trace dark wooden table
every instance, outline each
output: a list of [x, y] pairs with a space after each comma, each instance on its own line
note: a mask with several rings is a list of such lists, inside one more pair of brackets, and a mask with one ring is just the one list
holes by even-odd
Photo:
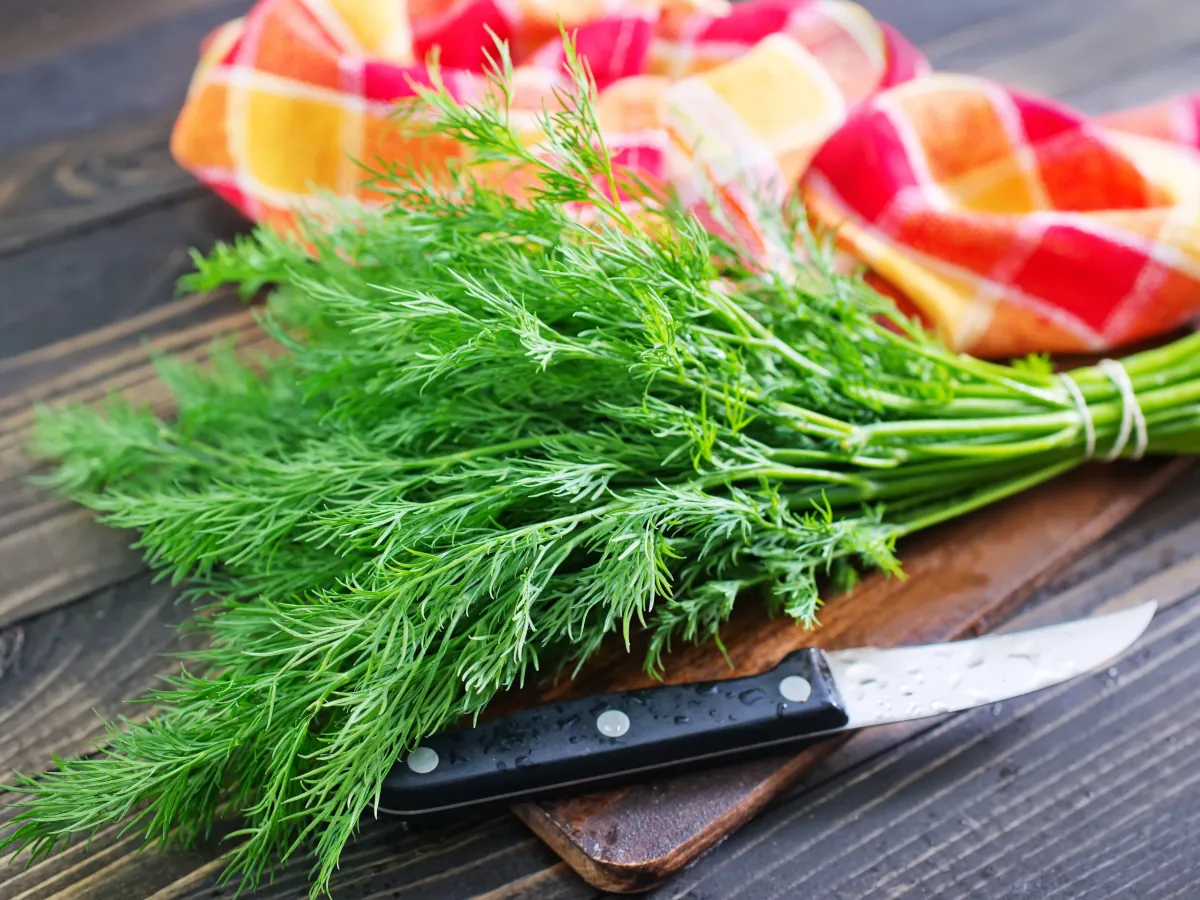
[[[238, 217], [172, 166], [165, 138], [186, 86], [200, 37], [212, 26], [245, 10], [244, 0], [0, 0], [0, 777], [45, 767], [52, 753], [81, 752], [98, 731], [93, 709], [109, 715], [150, 683], [177, 637], [167, 626], [185, 615], [168, 588], [152, 584], [122, 536], [101, 530], [79, 511], [30, 489], [19, 437], [33, 401], [96, 397], [110, 382], [154, 399], [140, 343], [146, 337], [173, 352], [200, 353], [208, 336], [249, 327], [237, 303], [229, 296], [173, 299], [173, 283], [188, 267], [187, 251], [244, 229]], [[805, 898], [1197, 898], [1200, 892], [1200, 476], [1193, 472], [1075, 563], [1031, 602], [1068, 591], [1082, 599], [1160, 597], [1172, 602], [1132, 654], [1108, 671], [1039, 695], [914, 728], [898, 747], [883, 740], [835, 758], [677, 880], [650, 895], [657, 900]], [[1192, 0], [870, 0], [865, 6], [900, 28], [942, 68], [987, 74], [1098, 112], [1200, 87], [1200, 17]], [[425, 834], [409, 834], [390, 823], [370, 824], [342, 862], [335, 897], [539, 900], [577, 900], [598, 896], [514, 819], [504, 814]], [[216, 843], [194, 851], [136, 855], [137, 840], [110, 831], [30, 870], [0, 863], [0, 899], [149, 898], [156, 900], [232, 896], [217, 885]], [[260, 897], [291, 898], [305, 895], [305, 865], [289, 866]]]

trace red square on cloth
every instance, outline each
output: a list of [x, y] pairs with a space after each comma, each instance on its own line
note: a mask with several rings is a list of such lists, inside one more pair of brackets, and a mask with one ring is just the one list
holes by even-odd
[[1112, 238], [1069, 224], [1054, 224], [1043, 232], [1035, 248], [1013, 280], [1014, 285], [1024, 293], [1052, 303], [1098, 332], [1123, 299], [1130, 293], [1143, 268], [1150, 261], [1144, 252]]
[[437, 22], [436, 28], [416, 34], [414, 42], [414, 57], [423, 61], [434, 48], [438, 49], [440, 62], [442, 66], [479, 72], [483, 71], [489, 60], [496, 57], [495, 40], [508, 41], [512, 30], [508, 19], [493, 0], [476, 0], [463, 6], [451, 9], [451, 15]]
[[837, 132], [828, 139], [813, 161], [812, 169], [822, 173], [831, 184], [836, 185], [841, 198], [859, 215], [869, 222], [875, 222], [893, 202], [900, 191], [917, 185], [918, 181], [903, 143], [894, 125], [882, 110], [874, 109], [860, 116], [854, 116]]

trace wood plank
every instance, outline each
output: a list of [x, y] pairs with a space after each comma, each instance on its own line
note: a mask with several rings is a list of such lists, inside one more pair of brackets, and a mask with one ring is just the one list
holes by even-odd
[[216, 339], [230, 338], [247, 339], [256, 332], [252, 316], [231, 290], [220, 290], [200, 295], [190, 295], [155, 306], [143, 313], [56, 343], [0, 359], [0, 434], [10, 434], [30, 421], [30, 406], [35, 403], [68, 402], [87, 402], [89, 397], [100, 396], [105, 384], [135, 372], [146, 373], [147, 347], [160, 352], [189, 352]]
[[[513, 819], [503, 816], [483, 821], [466, 820], [432, 832], [405, 832], [392, 821], [366, 822], [363, 835], [348, 852], [333, 896], [462, 899], [482, 895], [490, 900], [587, 900], [599, 895], [562, 866]], [[1113, 601], [1129, 604], [1154, 596], [1171, 606], [1192, 595], [1200, 569], [1200, 526], [1194, 522], [1191, 499], [1200, 485], [1199, 471], [1156, 500], [1049, 585], [1041, 602], [1020, 623], [1024, 626], [1081, 615]], [[101, 836], [89, 854], [78, 846], [24, 873], [16, 866], [0, 867], [0, 897], [34, 900], [121, 896], [167, 900], [196, 900], [214, 896], [219, 866], [213, 861], [220, 848], [214, 844], [192, 852], [135, 854], [135, 839], [118, 840], [114, 829]], [[885, 736], [886, 728], [862, 733], [810, 775], [782, 806], [730, 840], [730, 850], [709, 858], [653, 897], [657, 900], [713, 900], [763, 868], [792, 844], [798, 805], [813, 802], [828, 809], [873, 771], [869, 766], [907, 734]], [[156, 599], [143, 581], [114, 588], [105, 601], [87, 600], [73, 608], [91, 612], [90, 616], [58, 611], [21, 625], [26, 647], [50, 648], [24, 654], [16, 675], [0, 675], [0, 715], [26, 695], [26, 685], [36, 682], [55, 684], [54, 672], [64, 659], [90, 659], [142, 620]], [[86, 748], [91, 737], [75, 714], [92, 705], [111, 712], [119, 698], [104, 678], [75, 677], [74, 672], [96, 671], [71, 662], [67, 676], [82, 692], [58, 708], [67, 712], [56, 725], [54, 713], [42, 723], [43, 746], [68, 754]], [[302, 895], [307, 864], [295, 863], [281, 871], [274, 887], [255, 896], [288, 899]], [[819, 848], [793, 858], [776, 874], [791, 877], [842, 846], [836, 833]], [[1021, 734], [1025, 708], [1005, 703], [1001, 716], [986, 720], [1000, 727], [989, 741]], [[1127, 717], [1159, 715], [1162, 709], [1130, 691], [1117, 694]], [[160, 625], [138, 626], [139, 641], [156, 637], [169, 646], [170, 634]], [[1068, 716], [1074, 693], [1047, 698], [1055, 715]], [[153, 675], [153, 669], [124, 675], [127, 690]], [[925, 735], [977, 714], [967, 713], [916, 732]], [[21, 766], [33, 766], [39, 755], [16, 748]], [[1059, 727], [1067, 736], [1081, 723], [1067, 716]], [[909, 746], [920, 761], [931, 737]], [[12, 628], [0, 633], [0, 647], [19, 632]], [[866, 804], [876, 795], [862, 790], [853, 796]], [[0, 756], [0, 772], [12, 768], [11, 757]], [[1190, 699], [1169, 695], [1181, 708], [1190, 707]], [[1160, 573], [1147, 585], [1138, 581], [1153, 571]], [[733, 856], [729, 867], [708, 870]], [[158, 607], [165, 614], [176, 614], [173, 606]], [[94, 614], [99, 608], [113, 611], [102, 618]], [[747, 895], [766, 898], [770, 890]], [[72, 623], [95, 623], [93, 630]], [[842, 897], [875, 896], [846, 892]], [[749, 835], [760, 839], [744, 847]], [[130, 653], [116, 657], [127, 664]]]
[[1074, 0], [1048, 0], [1036, 4], [1023, 0], [970, 0], [953, 4], [908, 2], [904, 0], [867, 0], [862, 5], [917, 44], [938, 70], [978, 74], [1033, 92], [1053, 96], [1092, 114], [1136, 106], [1182, 92], [1200, 90], [1200, 72], [1193, 63], [1200, 50], [1200, 21], [1186, 0], [1094, 0], [1084, 8]]
[[1068, 100], [1084, 111], [1105, 111], [1131, 108], [1182, 93], [1194, 93], [1200, 90], [1200, 75], [1195, 60], [1200, 57], [1200, 40], [1193, 39], [1189, 42], [1157, 55], [1153, 66], [1128, 70], [1116, 83], [1084, 84], [1074, 88], [1067, 95]]
[[[0, 153], [47, 141], [68, 133], [98, 128], [110, 123], [133, 120], [177, 109], [183, 100], [203, 37], [219, 24], [244, 13], [251, 0], [215, 0], [185, 13], [148, 19], [139, 27], [130, 27], [135, 21], [115, 22], [120, 31], [109, 38], [75, 46], [70, 51], [42, 57], [34, 41], [29, 44], [38, 57], [6, 69], [0, 79]], [[37, 17], [39, 4], [19, 4], [30, 10], [15, 21], [42, 23]], [[90, 5], [78, 0], [55, 0], [75, 3], [78, 10]], [[103, 16], [103, 8], [114, 9], [110, 0], [96, 15]], [[6, 36], [10, 20], [4, 17]]]
[[43, 611], [55, 608], [134, 575], [144, 569], [140, 556], [130, 548], [137, 535], [100, 526], [86, 510], [71, 507], [63, 501], [49, 500], [28, 512], [37, 515], [37, 521], [30, 523], [27, 517], [0, 517], [0, 559], [4, 560], [0, 575], [0, 627]]
[[[971, 72], [1074, 103], [1087, 98], [1086, 112], [1099, 112], [1163, 98], [1163, 92], [1134, 96], [1127, 83], [1121, 94], [1096, 90], [1098, 81], [1109, 87], [1126, 81], [1130, 75], [1155, 70], [1165, 56], [1193, 52], [1200, 44], [1200, 17], [1186, 14], [1180, 0], [1095, 0], [1084, 17], [1075, 3], [1047, 3], [1038, 6], [1016, 21], [1020, 26], [1008, 33], [980, 35], [981, 41], [970, 48]], [[1200, 89], [1200, 71], [1174, 85], [1170, 93]], [[947, 61], [964, 56], [961, 51]]]
[[50, 766], [52, 754], [78, 753], [87, 749], [97, 730], [96, 712], [106, 716], [132, 712], [124, 703], [149, 689], [165, 664], [161, 655], [183, 646], [169, 626], [183, 620], [189, 608], [176, 602], [175, 592], [164, 585], [152, 585], [147, 573], [132, 581], [101, 590], [74, 608], [57, 610], [20, 626], [0, 632], [9, 647], [0, 683], [0, 783], [8, 783], [14, 770], [37, 771]]
[[272, 349], [253, 320], [253, 314], [226, 291], [209, 295], [184, 298], [102, 330], [0, 362], [0, 626], [71, 601], [143, 570], [139, 554], [129, 548], [134, 536], [98, 525], [87, 511], [37, 490], [26, 480], [39, 469], [22, 447], [26, 430], [32, 422], [34, 404], [95, 403], [112, 390], [120, 390], [133, 401], [163, 413], [169, 410], [169, 397], [156, 377], [150, 359], [152, 353], [171, 353], [185, 359], [203, 360], [214, 337], [235, 337], [248, 355]]
[[245, 230], [245, 220], [215, 196], [205, 195], [173, 205], [155, 208], [117, 226], [87, 231], [0, 258], [0, 283], [13, 302], [0, 303], [0, 358], [23, 353], [129, 318], [167, 302], [175, 296], [177, 278], [192, 270], [189, 249], [207, 250], [217, 241]]
[[6, 26], [0, 33], [0, 74], [32, 62], [115, 37], [162, 19], [173, 18], [210, 6], [219, 5], [222, 0], [47, 0], [34, 4], [16, 0], [4, 0], [0, 5], [0, 19]]
[[[963, 41], [980, 32], [1017, 28], [1043, 3], [1035, 4], [1027, 0], [961, 0], [953, 4], [934, 2], [914, 2], [910, 0], [864, 0], [860, 4], [875, 17], [891, 25], [925, 53], [937, 65], [944, 47], [955, 47]], [[1063, 0], [1044, 0], [1053, 4]]]
[[[344, 856], [332, 884], [333, 897], [445, 900], [492, 895], [504, 898], [507, 886], [531, 882], [557, 891], [553, 896], [566, 900], [583, 900], [597, 896], [594, 890], [562, 878], [551, 852], [507, 815], [481, 820], [465, 820], [432, 832], [412, 833], [395, 823], [374, 823]], [[219, 885], [221, 842], [216, 838], [192, 850], [172, 850], [164, 853], [137, 852], [138, 842], [131, 836], [121, 837], [111, 828], [97, 837], [89, 851], [79, 844], [24, 871], [0, 871], [0, 896], [17, 900], [95, 900], [119, 897], [152, 900], [181, 900], [233, 896], [235, 888]], [[253, 894], [256, 900], [293, 900], [307, 896], [309, 865], [306, 861], [277, 871], [274, 881]]]
[[175, 164], [168, 149], [175, 110], [133, 123], [122, 123], [77, 137], [60, 139], [10, 154], [0, 161], [0, 256], [92, 227], [105, 225], [139, 210], [201, 195], [206, 190]]

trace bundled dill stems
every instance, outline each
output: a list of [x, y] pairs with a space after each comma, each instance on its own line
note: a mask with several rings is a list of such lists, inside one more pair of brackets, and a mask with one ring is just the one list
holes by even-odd
[[[155, 711], [146, 722], [114, 722], [93, 757], [58, 761], [57, 771], [18, 780], [21, 810], [7, 846], [48, 854], [74, 834], [133, 820], [151, 841], [190, 841], [206, 833], [219, 813], [240, 819], [226, 874], [250, 888], [292, 854], [314, 854], [313, 894], [327, 890], [338, 858], [395, 760], [426, 736], [541, 671], [587, 658], [604, 640], [649, 631], [649, 668], [660, 667], [671, 640], [713, 639], [739, 597], [812, 625], [818, 609], [818, 582], [846, 587], [861, 567], [900, 571], [893, 547], [900, 537], [1037, 485], [1095, 456], [1192, 453], [1200, 446], [1200, 338], [1192, 337], [1123, 360], [1056, 376], [1044, 360], [1006, 367], [954, 354], [854, 278], [839, 275], [793, 213], [779, 213], [771, 227], [785, 261], [766, 272], [653, 191], [614, 167], [600, 138], [590, 83], [568, 46], [574, 85], [539, 122], [545, 141], [531, 149], [509, 127], [506, 58], [496, 74], [492, 101], [459, 107], [441, 87], [425, 91], [406, 127], [429, 127], [467, 147], [474, 163], [435, 177], [391, 172], [392, 203], [377, 212], [346, 208], [293, 241], [264, 231], [200, 259], [190, 287], [277, 285], [263, 321], [286, 352], [248, 364], [225, 348], [202, 370], [164, 359], [159, 366], [179, 409], [169, 422], [115, 399], [104, 409], [45, 410], [35, 431], [36, 450], [59, 464], [46, 484], [99, 512], [112, 526], [138, 529], [148, 562], [212, 600], [192, 623], [209, 641], [147, 699]], [[496, 168], [512, 166], [533, 177], [521, 198], [491, 186]]]

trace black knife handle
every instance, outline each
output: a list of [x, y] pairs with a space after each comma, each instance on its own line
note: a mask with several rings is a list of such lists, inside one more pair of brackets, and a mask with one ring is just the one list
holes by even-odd
[[383, 783], [380, 810], [411, 818], [498, 802], [532, 798], [575, 786], [600, 787], [631, 779], [641, 773], [666, 773], [757, 750], [782, 750], [846, 728], [848, 718], [822, 652], [816, 648], [793, 652], [775, 669], [759, 675], [725, 681], [658, 687], [590, 697], [532, 708], [472, 727], [438, 732], [394, 766]]

